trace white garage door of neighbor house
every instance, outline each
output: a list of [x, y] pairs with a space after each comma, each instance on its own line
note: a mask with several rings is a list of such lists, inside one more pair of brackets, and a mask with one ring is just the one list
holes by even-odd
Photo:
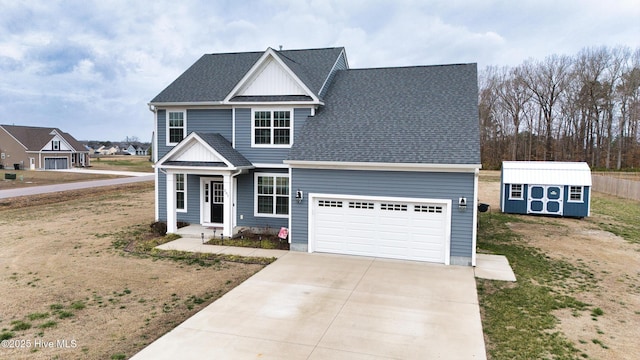
[[65, 158], [46, 158], [44, 159], [45, 163], [45, 169], [67, 169], [67, 159]]
[[314, 251], [323, 252], [423, 261], [430, 262], [444, 263], [449, 233], [447, 204], [383, 200], [351, 199], [322, 197], [313, 200], [312, 226], [310, 230], [314, 237]]

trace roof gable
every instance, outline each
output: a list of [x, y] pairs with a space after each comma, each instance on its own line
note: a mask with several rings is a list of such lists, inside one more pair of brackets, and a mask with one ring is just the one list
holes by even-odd
[[[243, 101], [258, 102], [287, 101], [301, 102], [320, 101], [318, 95], [329, 77], [338, 59], [344, 57], [344, 48], [305, 49], [301, 50], [285, 50], [277, 51], [270, 48], [263, 52], [208, 54], [204, 55], [154, 98], [150, 103], [154, 105], [167, 104], [223, 104], [239, 98]], [[279, 92], [268, 94], [257, 94], [265, 83], [269, 83], [267, 75], [276, 75], [279, 71], [284, 71], [288, 77], [282, 77], [287, 80], [286, 86], [278, 86]], [[243, 94], [240, 90], [247, 92]]]
[[561, 185], [584, 186], [592, 186], [592, 181], [590, 168], [586, 162], [569, 162], [537, 161], [503, 161], [502, 166], [502, 184], [523, 184], [546, 185]]
[[45, 148], [56, 136], [71, 149], [75, 151], [86, 152], [87, 150], [74, 137], [69, 134], [64, 132], [57, 128], [34, 127], [28, 126], [4, 125], [0, 125], [3, 128], [15, 139], [25, 147], [27, 151], [39, 151]]
[[225, 103], [238, 96], [277, 96], [302, 95], [310, 97], [312, 101], [317, 102], [318, 98], [286, 64], [285, 64], [272, 48], [268, 48], [263, 55], [245, 75], [225, 98]]
[[252, 167], [251, 163], [232, 147], [230, 143], [220, 134], [216, 134], [192, 132], [161, 159], [158, 162], [160, 167], [167, 165], [197, 166], [200, 164], [204, 165], [230, 168], [247, 167]]

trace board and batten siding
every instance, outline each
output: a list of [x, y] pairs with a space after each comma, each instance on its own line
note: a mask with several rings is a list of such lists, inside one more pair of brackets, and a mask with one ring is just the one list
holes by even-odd
[[243, 174], [236, 177], [237, 181], [236, 222], [236, 226], [251, 227], [256, 227], [263, 228], [268, 226], [272, 229], [278, 229], [282, 227], [288, 227], [288, 218], [279, 218], [258, 216], [254, 216], [255, 208], [255, 194], [254, 196], [255, 188], [254, 181], [255, 173], [277, 173], [288, 174], [288, 169], [258, 169], [245, 174]]
[[[282, 164], [283, 160], [287, 158], [291, 148], [288, 148], [251, 147], [252, 108], [235, 108], [235, 142], [236, 140], [235, 149], [237, 150], [253, 163], [261, 164]], [[311, 113], [311, 109], [305, 108], [295, 108], [293, 111], [293, 134], [295, 143], [295, 137], [301, 130], [307, 118]], [[268, 109], [279, 108], [275, 106]]]
[[[291, 231], [292, 249], [306, 251], [308, 243], [308, 193], [337, 194], [367, 196], [401, 197], [427, 199], [448, 199], [452, 200], [451, 239], [450, 255], [452, 259], [451, 264], [466, 262], [471, 263], [473, 238], [473, 216], [476, 211], [473, 207], [474, 191], [474, 173], [408, 172], [343, 170], [301, 169], [293, 168], [291, 187], [293, 193], [299, 189], [305, 194], [302, 203], [291, 201], [292, 227]], [[458, 197], [466, 197], [468, 202], [466, 210], [462, 211], [458, 209]]]

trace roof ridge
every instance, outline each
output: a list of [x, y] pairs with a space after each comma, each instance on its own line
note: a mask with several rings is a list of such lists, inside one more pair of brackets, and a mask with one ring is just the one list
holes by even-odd
[[357, 70], [372, 70], [395, 69], [400, 69], [419, 68], [442, 67], [464, 66], [473, 65], [477, 65], [477, 63], [453, 63], [449, 64], [443, 64], [421, 65], [417, 65], [395, 66], [376, 67], [358, 68], [350, 68], [341, 71], [350, 70], [348, 71]]

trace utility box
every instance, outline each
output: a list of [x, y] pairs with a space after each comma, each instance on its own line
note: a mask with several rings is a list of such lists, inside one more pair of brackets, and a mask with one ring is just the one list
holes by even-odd
[[10, 173], [5, 173], [5, 179], [10, 180], [15, 180], [16, 178], [16, 174]]

